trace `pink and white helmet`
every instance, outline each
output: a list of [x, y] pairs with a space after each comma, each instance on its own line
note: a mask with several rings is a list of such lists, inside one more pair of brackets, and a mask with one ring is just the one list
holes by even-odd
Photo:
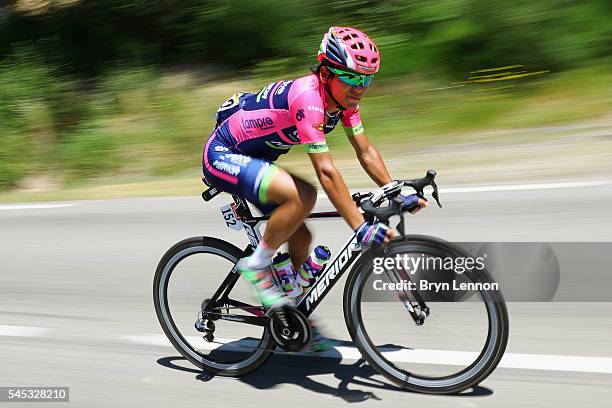
[[378, 72], [380, 64], [380, 55], [377, 47], [371, 39], [364, 33], [354, 28], [346, 27], [331, 27], [326, 34], [325, 34], [318, 52], [318, 62], [328, 61], [333, 65], [346, 68], [365, 74], [372, 74]]

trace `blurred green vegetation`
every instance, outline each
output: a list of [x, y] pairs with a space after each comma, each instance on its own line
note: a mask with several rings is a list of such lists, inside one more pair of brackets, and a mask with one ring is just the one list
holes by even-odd
[[[24, 1], [12, 0], [0, 7], [0, 189], [12, 189], [24, 180], [51, 173], [63, 183], [76, 183], [89, 178], [111, 176], [128, 177], [169, 175], [199, 167], [202, 142], [209, 135], [216, 107], [235, 91], [253, 91], [269, 81], [307, 74], [323, 34], [330, 25], [352, 25], [368, 32], [382, 51], [382, 67], [362, 106], [365, 125], [377, 143], [429, 143], [434, 135], [438, 144], [454, 133], [491, 128], [548, 125], [586, 119], [609, 113], [611, 100], [612, 3], [606, 0], [577, 1], [569, 0], [516, 1], [511, 4], [498, 0], [382, 1], [346, 0], [334, 2], [262, 0], [247, 2], [188, 0], [178, 1], [108, 0]], [[330, 137], [330, 146], [341, 153], [348, 148], [342, 137]], [[477, 72], [498, 67], [515, 67], [496, 71]], [[496, 80], [489, 83], [475, 78], [488, 77]]]

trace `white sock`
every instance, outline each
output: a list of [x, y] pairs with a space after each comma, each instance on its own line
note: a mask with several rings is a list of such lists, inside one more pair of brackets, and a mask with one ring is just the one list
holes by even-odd
[[275, 249], [269, 246], [266, 242], [261, 240], [257, 247], [251, 256], [247, 259], [246, 266], [253, 269], [263, 269], [269, 266], [272, 262], [272, 258], [275, 252]]

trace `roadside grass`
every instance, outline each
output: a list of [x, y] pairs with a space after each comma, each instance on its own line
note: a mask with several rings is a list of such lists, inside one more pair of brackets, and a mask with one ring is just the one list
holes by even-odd
[[[211, 82], [207, 79], [184, 73], [159, 76], [148, 73], [125, 72], [113, 75], [87, 99], [92, 118], [62, 137], [57, 146], [44, 150], [50, 161], [26, 178], [12, 191], [0, 193], [0, 202], [181, 195], [198, 195], [202, 187], [198, 179], [202, 147], [212, 127], [216, 108], [237, 91], [256, 91], [269, 80], [259, 77], [243, 80]], [[612, 69], [607, 65], [560, 73], [546, 73], [529, 80], [521, 79], [493, 86], [464, 82], [439, 83], [422, 76], [403, 77], [374, 83], [361, 106], [362, 116], [368, 137], [390, 158], [399, 157], [403, 152], [429, 148], [493, 143], [507, 145], [543, 141], [563, 137], [564, 131], [533, 131], [533, 128], [599, 121], [612, 113]], [[336, 161], [351, 161], [352, 149], [340, 128], [327, 137]], [[298, 169], [309, 161], [299, 146], [280, 162]], [[458, 166], [473, 166], [477, 161], [484, 166], [493, 158], [473, 158], [470, 163], [458, 162]], [[35, 181], [49, 179], [55, 180], [49, 186]], [[43, 134], [49, 126], [40, 126], [35, 131]]]

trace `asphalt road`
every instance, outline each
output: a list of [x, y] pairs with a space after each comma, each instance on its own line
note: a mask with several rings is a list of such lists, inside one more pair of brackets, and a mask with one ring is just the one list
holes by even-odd
[[[196, 198], [139, 199], [26, 204], [0, 206], [0, 386], [69, 386], [72, 407], [139, 407], [166, 406], [283, 407], [294, 405], [338, 406], [353, 403], [376, 406], [467, 407], [514, 407], [518, 406], [559, 407], [603, 406], [612, 396], [610, 385], [612, 378], [612, 302], [509, 303], [511, 335], [507, 350], [509, 359], [476, 389], [459, 396], [434, 396], [414, 394], [397, 389], [361, 361], [330, 353], [322, 357], [312, 356], [274, 355], [262, 369], [239, 379], [204, 376], [166, 344], [153, 310], [151, 288], [155, 266], [167, 247], [188, 236], [210, 235], [230, 240], [241, 247], [248, 243], [244, 234], [226, 229], [217, 208], [230, 201], [221, 197], [207, 204]], [[410, 231], [458, 241], [612, 242], [612, 184], [601, 183], [572, 185], [542, 186], [533, 189], [522, 186], [481, 191], [459, 189], [442, 191], [443, 210], [433, 206], [410, 220]], [[341, 289], [337, 286], [316, 312], [328, 335], [346, 343], [349, 339], [341, 312]], [[326, 243], [334, 249], [343, 242], [349, 231], [340, 220], [313, 223], [317, 243]], [[329, 208], [329, 203], [322, 197], [319, 209]]]

